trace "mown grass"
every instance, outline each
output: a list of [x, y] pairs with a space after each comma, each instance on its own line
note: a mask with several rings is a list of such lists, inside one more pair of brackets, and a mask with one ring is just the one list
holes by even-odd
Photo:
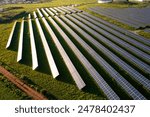
[[[18, 47], [18, 35], [20, 31], [20, 23], [17, 23], [17, 27], [15, 30], [15, 32], [11, 46], [8, 51], [5, 48], [6, 44], [14, 22], [12, 18], [11, 22], [0, 24], [0, 61], [7, 64], [11, 68], [11, 72], [15, 71], [15, 76], [16, 74], [18, 78], [22, 79], [26, 82], [32, 87], [37, 89], [39, 91], [44, 93], [48, 99], [106, 99], [100, 92], [100, 91], [93, 81], [90, 79], [92, 79], [83, 68], [77, 60], [77, 58], [73, 54], [68, 47], [62, 40], [60, 36], [58, 36], [58, 37], [65, 48], [65, 50], [68, 50], [68, 54], [70, 54], [71, 58], [71, 59], [78, 69], [85, 82], [88, 84], [86, 88], [81, 91], [77, 88], [74, 82], [70, 76], [64, 64], [62, 59], [53, 42], [49, 37], [49, 35], [44, 27], [43, 28], [45, 35], [46, 33], [46, 38], [48, 42], [53, 55], [56, 61], [56, 63], [62, 76], [57, 79], [57, 80], [52, 78], [43, 48], [37, 28], [34, 20], [32, 21], [33, 25], [33, 27], [36, 45], [38, 45], [38, 47], [36, 47], [38, 54], [39, 67], [36, 71], [32, 71], [31, 64], [31, 56], [29, 52], [30, 50], [30, 46], [28, 30], [27, 28], [28, 26], [27, 22], [25, 22], [25, 28], [24, 53], [23, 53], [25, 57], [23, 64], [20, 64], [16, 62], [17, 53]], [[51, 1], [53, 2], [49, 2], [37, 4], [19, 4], [7, 5], [1, 6], [5, 9], [9, 8], [10, 7], [14, 7], [14, 9], [5, 11], [4, 15], [0, 13], [0, 17], [12, 15], [12, 17], [15, 16], [21, 12], [26, 11], [27, 13], [36, 10], [36, 8], [45, 7], [50, 7], [66, 5], [77, 4], [82, 4], [82, 6], [77, 7], [88, 12], [94, 15], [102, 18], [108, 21], [118, 25], [127, 29], [129, 29], [134, 30], [129, 27], [123, 24], [117, 22], [106, 17], [95, 14], [94, 13], [89, 11], [88, 8], [95, 6], [111, 7], [127, 7], [130, 5], [120, 4], [99, 4], [93, 3], [97, 1], [89, 0], [62, 0], [64, 1], [56, 0]], [[14, 95], [9, 91], [5, 85], [0, 85], [1, 93], [1, 95], [5, 95], [0, 99], [21, 99], [21, 98]], [[146, 6], [143, 4], [136, 5], [132, 5], [132, 6], [137, 7]], [[7, 91], [10, 95], [6, 96], [5, 91]], [[87, 3], [89, 4], [87, 5], [83, 5]], [[84, 54], [84, 52], [81, 47], [82, 52], [83, 51]], [[17, 20], [20, 21], [20, 19]], [[21, 7], [20, 9], [18, 8]]]

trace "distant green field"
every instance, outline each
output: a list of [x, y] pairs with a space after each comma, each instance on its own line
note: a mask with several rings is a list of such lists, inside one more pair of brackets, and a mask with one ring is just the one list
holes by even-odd
[[[77, 88], [74, 82], [71, 77], [67, 74], [68, 72], [64, 70], [65, 66], [62, 66], [65, 64], [61, 61], [58, 61], [59, 67], [61, 68], [61, 72], [64, 73], [62, 77], [58, 78], [58, 80], [52, 78], [52, 76], [45, 71], [47, 67], [48, 66], [43, 66], [45, 68], [43, 71], [39, 70], [35, 71], [32, 71], [31, 67], [31, 63], [23, 63], [21, 64], [16, 62], [17, 52], [17, 42], [13, 44], [13, 49], [9, 50], [6, 50], [5, 47], [14, 22], [14, 20], [18, 19], [22, 17], [22, 14], [21, 16], [15, 17], [12, 21], [8, 23], [4, 23], [0, 24], [0, 61], [8, 65], [11, 69], [10, 71], [25, 81], [30, 84], [30, 86], [36, 89], [41, 92], [43, 92], [41, 91], [47, 92], [46, 95], [49, 99], [98, 99], [106, 99], [100, 92], [97, 86], [93, 86], [94, 82], [90, 80], [88, 80], [89, 76], [86, 76], [86, 72], [82, 72], [85, 78], [89, 84], [86, 88], [81, 91]], [[130, 27], [122, 24], [113, 20], [111, 20], [106, 17], [98, 15], [93, 13], [88, 10], [89, 7], [97, 6], [108, 7], [131, 7], [129, 6], [136, 7], [142, 7], [148, 5], [146, 4], [115, 4], [97, 4], [96, 1], [98, 0], [52, 0], [52, 2], [49, 2], [37, 4], [20, 4], [6, 5], [2, 6], [2, 7], [7, 10], [5, 12], [0, 14], [1, 17], [5, 18], [9, 17], [7, 16], [13, 17], [20, 13], [24, 11], [27, 12], [32, 12], [37, 9], [35, 8], [46, 7], [50, 7], [66, 5], [79, 4], [83, 4], [79, 6], [78, 7], [78, 8], [86, 11], [94, 15], [102, 18], [119, 26], [123, 27], [127, 29], [134, 30]], [[0, 99], [21, 99], [18, 95], [14, 94], [12, 96], [12, 92], [4, 85], [3, 86], [1, 81], [0, 84]], [[29, 41], [27, 36], [26, 38], [26, 48], [25, 52], [29, 52], [30, 50], [29, 51], [30, 46], [28, 45]], [[31, 59], [31, 55], [25, 55], [25, 61]], [[42, 56], [44, 59], [44, 56], [42, 52], [39, 47], [40, 55], [37, 56]], [[26, 29], [25, 33], [28, 33], [27, 24], [25, 24]], [[55, 57], [59, 57], [60, 56], [57, 51]], [[51, 49], [55, 51], [55, 47], [53, 45]], [[38, 32], [35, 38], [39, 38]], [[33, 30], [37, 31], [36, 26]], [[6, 96], [5, 92], [8, 92], [8, 95]], [[9, 10], [10, 6], [13, 9]], [[47, 31], [44, 28], [45, 32]], [[19, 28], [20, 24], [18, 24]], [[17, 34], [15, 34], [16, 36], [17, 38]], [[82, 70], [82, 66], [80, 69]], [[36, 42], [39, 43], [40, 45], [40, 42]], [[42, 66], [42, 63], [40, 63], [41, 65]], [[35, 25], [35, 23], [32, 24]], [[42, 61], [45, 62], [47, 61]]]

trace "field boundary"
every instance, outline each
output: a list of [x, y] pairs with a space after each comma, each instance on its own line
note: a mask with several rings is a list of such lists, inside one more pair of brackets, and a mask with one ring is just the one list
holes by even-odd
[[25, 92], [28, 96], [31, 96], [33, 100], [47, 100], [47, 98], [32, 88], [30, 87], [20, 80], [15, 76], [8, 71], [4, 68], [1, 66], [0, 67], [0, 73], [2, 74], [10, 81], [20, 89]]

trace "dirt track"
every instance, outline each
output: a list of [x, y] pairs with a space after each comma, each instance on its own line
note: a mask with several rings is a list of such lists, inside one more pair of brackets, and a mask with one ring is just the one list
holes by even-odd
[[17, 87], [23, 91], [28, 95], [32, 97], [32, 99], [37, 100], [46, 100], [48, 99], [41, 94], [35, 90], [28, 86], [16, 77], [4, 68], [1, 66], [0, 67], [0, 73], [4, 75], [7, 79], [17, 86]]

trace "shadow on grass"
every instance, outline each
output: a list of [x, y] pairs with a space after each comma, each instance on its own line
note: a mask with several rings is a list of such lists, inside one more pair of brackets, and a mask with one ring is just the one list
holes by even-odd
[[23, 17], [25, 17], [29, 14], [25, 11], [21, 12], [15, 15], [16, 16], [9, 15], [11, 16], [7, 15], [0, 18], [0, 23], [9, 23], [13, 21], [14, 20], [16, 20]]
[[41, 25], [44, 25], [42, 26], [43, 30], [43, 31], [47, 40], [49, 46], [51, 51], [57, 67], [60, 74], [57, 78], [57, 80], [67, 83], [74, 84], [74, 82], [72, 78], [71, 80], [71, 76], [64, 62], [63, 61], [63, 60], [60, 54], [59, 55], [59, 50], [58, 52], [57, 48], [52, 40], [50, 35], [49, 34], [42, 21], [40, 20]]
[[45, 53], [44, 48], [42, 44], [42, 40], [41, 42], [39, 31], [38, 33], [38, 28], [37, 28], [35, 20], [32, 21], [34, 35], [36, 48], [37, 52], [37, 56], [39, 65], [37, 69], [37, 71], [50, 75], [51, 75], [51, 73], [48, 63], [47, 58]]
[[14, 32], [11, 43], [10, 47], [7, 49], [14, 51], [18, 51], [18, 47], [19, 37], [21, 24], [20, 22], [17, 22]]
[[24, 28], [23, 43], [23, 53], [21, 63], [28, 66], [32, 67], [32, 59], [31, 50], [30, 41], [30, 37], [28, 23], [26, 20], [24, 23]]

